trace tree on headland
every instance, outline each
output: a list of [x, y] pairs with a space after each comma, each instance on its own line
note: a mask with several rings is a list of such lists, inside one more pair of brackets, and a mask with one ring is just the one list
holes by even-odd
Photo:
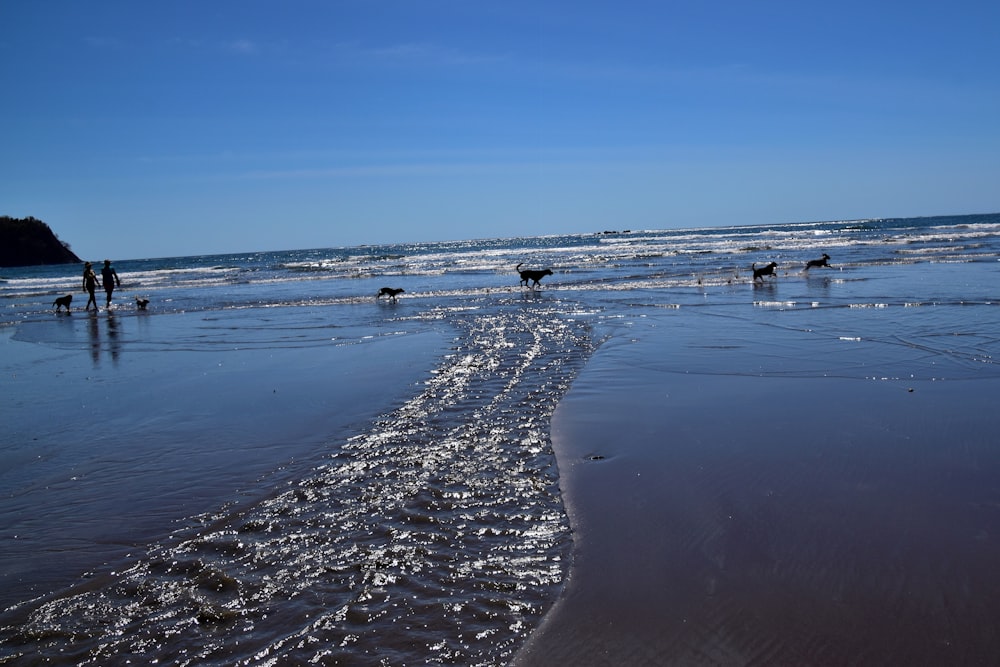
[[12, 267], [54, 264], [78, 263], [82, 261], [72, 251], [67, 243], [60, 241], [47, 224], [33, 217], [18, 219], [7, 216], [0, 216], [0, 267]]

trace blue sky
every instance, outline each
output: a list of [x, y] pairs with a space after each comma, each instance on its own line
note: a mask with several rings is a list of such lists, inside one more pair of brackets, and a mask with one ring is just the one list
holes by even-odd
[[43, 218], [82, 258], [128, 258], [580, 232], [991, 212], [1000, 210], [1000, 3], [911, 1], [567, 2], [488, 0], [99, 1], [6, 0], [0, 4], [0, 215]]

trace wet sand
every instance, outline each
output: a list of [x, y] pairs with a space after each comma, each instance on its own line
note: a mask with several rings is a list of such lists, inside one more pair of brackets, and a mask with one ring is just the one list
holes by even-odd
[[[969, 309], [916, 312], [890, 308], [881, 310], [780, 313], [754, 309], [725, 328], [712, 327], [706, 315], [682, 310], [638, 325], [629, 339], [620, 337], [598, 352], [554, 414], [553, 431], [562, 489], [574, 532], [574, 558], [564, 593], [514, 663], [522, 665], [986, 665], [1000, 655], [1000, 567], [1000, 448], [996, 447], [1000, 382], [991, 360], [958, 352], [963, 342], [931, 343], [942, 321], [951, 321], [952, 331], [981, 332], [994, 311], [980, 310], [968, 322]], [[914, 344], [895, 345], [900, 323]], [[916, 316], [929, 323], [925, 333], [916, 324]], [[986, 334], [987, 346], [995, 346], [995, 332]]]

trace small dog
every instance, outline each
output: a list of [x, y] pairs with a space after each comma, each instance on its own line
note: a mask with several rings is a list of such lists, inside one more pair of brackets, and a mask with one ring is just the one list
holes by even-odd
[[811, 268], [825, 267], [829, 267], [828, 262], [830, 258], [828, 254], [823, 253], [822, 258], [818, 259], [810, 260], [806, 263], [805, 270], [807, 271]]
[[376, 300], [377, 299], [383, 296], [388, 296], [392, 302], [396, 302], [398, 294], [404, 293], [404, 288], [396, 288], [384, 287], [379, 290], [376, 296]]
[[755, 263], [752, 264], [753, 280], [755, 283], [759, 278], [762, 282], [764, 277], [769, 275], [776, 278], [775, 271], [777, 264], [773, 261], [759, 269], [756, 269]]
[[[520, 270], [523, 263], [519, 263], [516, 268], [521, 278], [520, 285], [532, 288], [540, 287], [540, 280], [548, 275], [552, 275], [553, 273], [551, 269], [538, 270]], [[529, 285], [529, 281], [533, 281], [531, 285]]]
[[62, 307], [65, 306], [67, 312], [70, 312], [71, 308], [71, 304], [73, 297], [72, 293], [64, 296], [56, 298], [52, 305], [56, 306], [57, 312], [60, 312]]
[[136, 296], [135, 300], [136, 304], [138, 310], [146, 310], [149, 303], [149, 299], [142, 299]]

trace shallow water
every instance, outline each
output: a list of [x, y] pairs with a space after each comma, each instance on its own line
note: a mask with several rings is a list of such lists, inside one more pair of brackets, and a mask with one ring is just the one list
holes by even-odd
[[[341, 441], [322, 443], [301, 436], [302, 423], [273, 407], [272, 385], [279, 396], [300, 380], [304, 364], [342, 361], [342, 349], [327, 360], [284, 354], [274, 364], [251, 361], [247, 377], [225, 377], [214, 387], [192, 386], [187, 394], [209, 412], [171, 430], [170, 438], [191, 442], [192, 449], [168, 454], [188, 458], [190, 485], [218, 474], [219, 461], [253, 452], [256, 439], [273, 448], [262, 414], [285, 422], [286, 435], [305, 460], [282, 454], [283, 469], [235, 493], [215, 508], [175, 523], [167, 536], [110, 531], [115, 539], [137, 539], [136, 548], [96, 570], [74, 586], [9, 609], [3, 616], [5, 655], [10, 659], [43, 657], [61, 664], [109, 664], [131, 656], [153, 656], [178, 664], [300, 664], [309, 660], [358, 664], [405, 664], [422, 655], [451, 664], [493, 664], [509, 656], [555, 597], [568, 563], [569, 536], [547, 434], [548, 416], [591, 346], [586, 324], [564, 319], [555, 303], [517, 299], [496, 306], [491, 317], [433, 310], [422, 321], [447, 316], [449, 329], [463, 333], [441, 363], [406, 400], [361, 431], [316, 421], [332, 408], [321, 401], [303, 413], [313, 416], [310, 428], [356, 433]], [[154, 504], [165, 501], [172, 510], [150, 515], [150, 507], [138, 501], [134, 519], [155, 524], [193, 503], [205, 504], [213, 498], [192, 498], [173, 473], [173, 488], [118, 489], [119, 497], [146, 497]], [[87, 452], [115, 480], [132, 471], [154, 480], [164, 467], [143, 454], [108, 472], [115, 444], [106, 452]], [[75, 499], [67, 517], [107, 517], [110, 509], [93, 505], [92, 492], [54, 494]], [[18, 534], [38, 534], [64, 519], [49, 512], [34, 525], [24, 504], [11, 506], [9, 516], [25, 517]], [[210, 376], [219, 357], [239, 368], [239, 354], [181, 355]], [[225, 434], [232, 422], [214, 411], [244, 414], [248, 393], [255, 398], [245, 430]], [[405, 377], [391, 339], [380, 373]], [[106, 491], [113, 482], [95, 468], [74, 477]], [[77, 539], [99, 545], [105, 538], [84, 524]], [[183, 387], [192, 371], [172, 367], [167, 378]], [[37, 535], [46, 548], [57, 552], [73, 546]], [[293, 391], [305, 396], [337, 379], [307, 385]], [[147, 448], [141, 424], [128, 437]], [[33, 486], [23, 494], [39, 502], [48, 497]], [[199, 461], [194, 446], [210, 449], [209, 461]], [[213, 481], [212, 497], [225, 490], [225, 482]], [[371, 354], [387, 343], [364, 343]], [[245, 475], [255, 468], [244, 460], [238, 466]], [[171, 355], [146, 351], [164, 363]], [[366, 373], [371, 364], [354, 364]]]
[[[551, 627], [592, 637], [595, 656], [655, 658], [664, 648], [639, 630], [653, 627], [671, 639], [675, 655], [782, 657], [791, 649], [759, 626], [743, 622], [754, 588], [741, 599], [730, 587], [743, 585], [760, 542], [726, 529], [718, 508], [741, 507], [746, 517], [771, 527], [803, 521], [798, 552], [769, 537], [764, 553], [785, 550], [806, 594], [852, 585], [822, 554], [853, 553], [848, 531], [763, 509], [752, 500], [771, 489], [806, 507], [809, 498], [786, 470], [802, 470], [806, 488], [866, 484], [905, 449], [898, 439], [865, 464], [835, 449], [846, 433], [855, 453], [907, 415], [915, 417], [913, 438], [945, 423], [971, 424], [979, 435], [997, 426], [981, 397], [995, 395], [1000, 217], [966, 217], [518, 239], [117, 262], [124, 284], [113, 313], [54, 315], [50, 300], [78, 283], [74, 269], [52, 267], [6, 272], [0, 283], [0, 352], [6, 401], [0, 417], [15, 427], [0, 437], [0, 452], [12, 465], [0, 474], [0, 570], [7, 609], [0, 617], [0, 658], [11, 664], [123, 664], [128, 660], [179, 664], [506, 664], [530, 637], [540, 656]], [[607, 611], [586, 586], [611, 594], [634, 629], [587, 635], [586, 623], [557, 624], [569, 600], [598, 620]], [[977, 435], [960, 451], [924, 449], [924, 467], [900, 467], [902, 485], [956, 454], [991, 472], [991, 451]], [[830, 434], [812, 454], [836, 465], [809, 470], [781, 448], [810, 438], [819, 421]], [[610, 525], [628, 532], [633, 562], [619, 563], [619, 534], [598, 529], [619, 488], [633, 501]], [[685, 589], [721, 601], [699, 617], [700, 642], [683, 633]], [[537, 293], [517, 286], [516, 263], [555, 268]], [[802, 627], [818, 657], [858, 658], [816, 637], [817, 627]], [[972, 594], [952, 620], [977, 628], [983, 607]], [[753, 282], [748, 266], [775, 258], [780, 266], [777, 278]], [[903, 496], [882, 495], [892, 519], [912, 522]], [[557, 468], [548, 419], [572, 385], [555, 423], [563, 434]], [[384, 284], [406, 287], [398, 304], [373, 298]], [[834, 267], [803, 272], [804, 261], [826, 251]], [[768, 433], [781, 433], [772, 449], [732, 448], [730, 442], [769, 443]], [[138, 312], [128, 300], [134, 293], [151, 299], [150, 311]], [[627, 473], [637, 461], [649, 481], [638, 485]], [[655, 530], [663, 511], [670, 512], [674, 532]], [[665, 570], [662, 549], [672, 544], [677, 564]], [[531, 635], [555, 601], [561, 600], [540, 634]], [[975, 629], [956, 637], [988, 647]], [[954, 477], [971, 490], [986, 480]], [[597, 476], [581, 486], [577, 466]], [[873, 577], [856, 561], [857, 582]], [[965, 557], [941, 552], [946, 567]]]
[[[5, 538], [2, 599], [7, 605], [73, 582], [82, 571], [173, 531], [176, 522], [214, 505], [250, 500], [266, 492], [283, 475], [304, 473], [333, 446], [331, 434], [364, 427], [388, 406], [409, 396], [448, 342], [436, 331], [418, 328], [344, 345], [331, 345], [317, 328], [307, 346], [294, 322], [307, 323], [314, 317], [306, 312], [288, 313], [289, 342], [247, 310], [212, 319], [182, 314], [159, 317], [77, 315], [22, 325], [3, 345], [20, 355], [7, 366], [10, 399], [4, 409], [6, 464], [0, 478], [6, 500], [0, 506], [0, 532]], [[222, 344], [212, 340], [220, 329], [239, 330], [232, 340]]]

